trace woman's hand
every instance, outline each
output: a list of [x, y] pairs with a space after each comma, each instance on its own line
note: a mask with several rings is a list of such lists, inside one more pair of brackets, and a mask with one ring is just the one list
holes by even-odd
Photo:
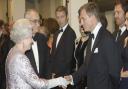
[[128, 77], [128, 71], [123, 71], [123, 67], [121, 70], [121, 77], [124, 78]]

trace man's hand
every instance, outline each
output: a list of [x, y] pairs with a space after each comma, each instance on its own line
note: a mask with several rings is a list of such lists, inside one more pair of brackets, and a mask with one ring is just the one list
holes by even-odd
[[123, 71], [123, 67], [122, 69], [121, 72], [121, 77], [125, 78], [128, 77], [128, 71]]
[[69, 84], [73, 85], [73, 80], [71, 75], [67, 75], [69, 76], [64, 76], [64, 77], [68, 82]]

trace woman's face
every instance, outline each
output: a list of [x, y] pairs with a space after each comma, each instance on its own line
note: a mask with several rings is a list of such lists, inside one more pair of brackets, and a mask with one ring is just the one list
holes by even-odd
[[127, 10], [125, 17], [125, 24], [128, 30], [128, 12]]
[[30, 50], [33, 42], [32, 36], [30, 36], [25, 39], [24, 40], [24, 47], [26, 50]]

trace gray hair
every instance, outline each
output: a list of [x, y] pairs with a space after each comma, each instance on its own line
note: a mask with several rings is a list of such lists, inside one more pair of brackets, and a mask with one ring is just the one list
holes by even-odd
[[100, 14], [99, 16], [100, 13], [99, 8], [97, 4], [98, 3], [93, 2], [89, 2], [80, 7], [80, 9], [78, 11], [79, 16], [82, 10], [85, 10], [88, 16], [90, 16], [94, 15], [97, 19], [99, 22], [100, 20]]
[[24, 18], [29, 19], [33, 18], [32, 17], [32, 13], [35, 13], [39, 18], [39, 14], [37, 10], [33, 9], [29, 9], [25, 12], [24, 17]]
[[26, 38], [32, 36], [32, 27], [30, 21], [26, 19], [21, 19], [17, 20], [14, 24], [12, 29], [10, 35], [11, 40], [15, 42], [16, 43], [17, 43]]

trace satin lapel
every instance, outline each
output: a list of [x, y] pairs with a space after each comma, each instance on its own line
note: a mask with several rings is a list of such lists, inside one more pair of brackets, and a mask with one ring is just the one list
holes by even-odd
[[68, 25], [62, 35], [58, 44], [57, 50], [59, 46], [63, 44], [64, 44], [63, 39], [65, 39], [66, 36], [69, 30], [70, 30], [69, 25]]
[[58, 34], [58, 30], [54, 35], [53, 41], [52, 52], [53, 56], [55, 53], [57, 48], [56, 47], [56, 43]]
[[119, 41], [121, 42], [125, 41], [124, 40], [128, 35], [128, 31], [126, 29], [120, 37], [119, 36]]
[[32, 48], [28, 51], [27, 55], [30, 57], [28, 57], [31, 63], [31, 64], [33, 67], [36, 73], [38, 74], [37, 69], [36, 62], [35, 61], [34, 54]]
[[101, 27], [98, 33], [93, 46], [92, 51], [93, 53], [95, 49], [100, 42], [102, 38], [104, 29], [102, 28], [104, 27]]

